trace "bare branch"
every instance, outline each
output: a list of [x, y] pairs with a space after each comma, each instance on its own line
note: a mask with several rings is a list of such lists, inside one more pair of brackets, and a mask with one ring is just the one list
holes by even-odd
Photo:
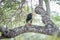
[[[31, 26], [27, 26], [29, 27], [24, 26], [23, 28], [23, 26], [12, 29], [5, 30], [7, 29], [1, 26], [0, 28], [0, 32], [2, 32], [2, 37], [1, 35], [0, 39], [5, 38], [14, 38], [14, 37], [24, 33], [31, 32], [40, 33], [48, 35], [52, 35], [55, 34], [51, 31], [53, 30], [50, 30], [42, 26], [33, 25]], [[58, 37], [60, 37], [60, 33], [59, 31]]]

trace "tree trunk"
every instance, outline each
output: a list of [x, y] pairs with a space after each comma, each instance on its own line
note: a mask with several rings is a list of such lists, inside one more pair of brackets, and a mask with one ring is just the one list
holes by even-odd
[[45, 2], [46, 7], [46, 11], [50, 17], [50, 0], [44, 0]]
[[39, 6], [43, 7], [43, 0], [39, 0]]

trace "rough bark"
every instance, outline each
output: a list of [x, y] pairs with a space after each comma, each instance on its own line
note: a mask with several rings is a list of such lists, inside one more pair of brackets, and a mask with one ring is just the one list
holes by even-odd
[[50, 18], [50, 16], [48, 14], [42, 7], [38, 6], [35, 8], [35, 12], [40, 15], [41, 15], [43, 23], [46, 25], [44, 26], [49, 26], [46, 28], [48, 28], [57, 29], [53, 31], [57, 31], [58, 28], [56, 26], [52, 21]]
[[[48, 35], [53, 35], [54, 33], [50, 30], [47, 29], [49, 28], [46, 28], [43, 26], [31, 25], [33, 26], [26, 26], [28, 27], [24, 26], [25, 27], [22, 26], [12, 29], [5, 30], [7, 29], [1, 26], [0, 27], [0, 32], [2, 32], [2, 36], [1, 34], [0, 39], [5, 38], [14, 38], [14, 37], [24, 33], [31, 32], [40, 33]], [[60, 37], [60, 33], [59, 31], [58, 37]]]
[[39, 6], [43, 7], [43, 0], [39, 0]]
[[[50, 18], [49, 14], [50, 16], [50, 13], [44, 10], [43, 7], [42, 8], [39, 4], [35, 9], [35, 12], [40, 15], [41, 15], [42, 19], [42, 22], [45, 24], [46, 28], [51, 29], [52, 29], [53, 32], [58, 31], [58, 29], [55, 24], [54, 24]], [[48, 4], [47, 6], [49, 6]]]
[[45, 2], [46, 7], [46, 11], [50, 17], [50, 0], [44, 0]]

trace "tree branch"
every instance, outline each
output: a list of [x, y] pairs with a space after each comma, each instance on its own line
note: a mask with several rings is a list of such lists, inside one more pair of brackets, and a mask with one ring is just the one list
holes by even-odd
[[[46, 28], [43, 26], [31, 25], [33, 26], [26, 26], [28, 27], [24, 26], [19, 27], [12, 29], [5, 30], [7, 29], [1, 26], [0, 28], [0, 32], [2, 32], [2, 34], [0, 38], [0, 39], [5, 38], [14, 38], [14, 37], [24, 33], [31, 32], [40, 33], [48, 35], [53, 35], [55, 33], [51, 32], [53, 31]], [[60, 37], [60, 33], [59, 31], [58, 37]]]

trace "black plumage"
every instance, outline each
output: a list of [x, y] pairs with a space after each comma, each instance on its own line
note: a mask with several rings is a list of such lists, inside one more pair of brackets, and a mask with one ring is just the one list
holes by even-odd
[[29, 13], [26, 18], [26, 22], [27, 24], [30, 20], [30, 23], [32, 23], [32, 13]]

